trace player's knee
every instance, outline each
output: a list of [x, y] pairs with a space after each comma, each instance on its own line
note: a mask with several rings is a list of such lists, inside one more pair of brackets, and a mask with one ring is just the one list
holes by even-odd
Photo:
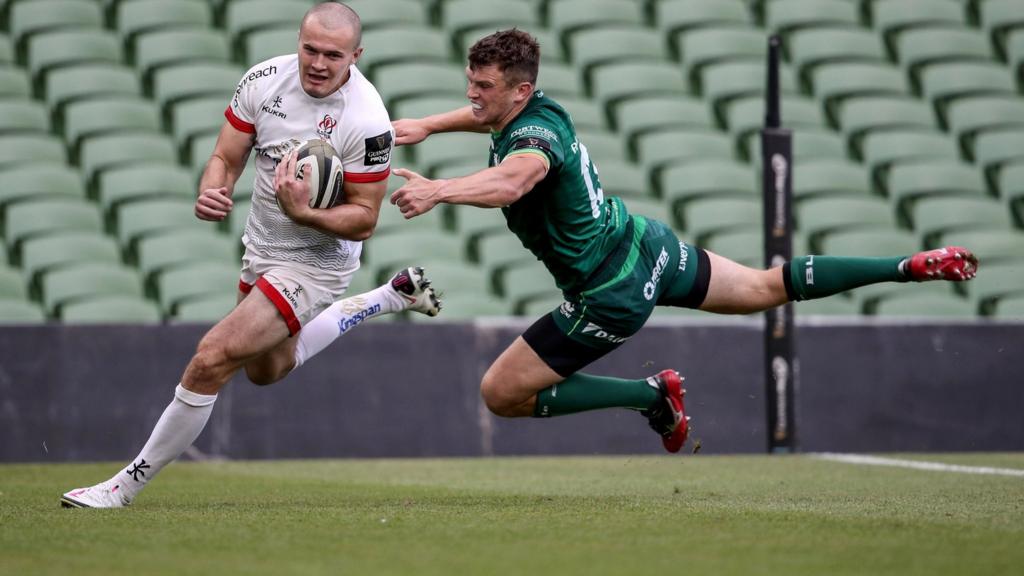
[[480, 391], [482, 399], [489, 410], [494, 414], [500, 416], [509, 417], [514, 416], [514, 410], [518, 404], [508, 393], [505, 387], [502, 386], [501, 381], [492, 372], [488, 372], [481, 382]]
[[288, 366], [284, 366], [264, 363], [254, 363], [252, 362], [245, 365], [245, 372], [247, 377], [252, 384], [259, 386], [265, 386], [276, 383], [285, 377], [291, 370], [294, 366], [294, 363]]

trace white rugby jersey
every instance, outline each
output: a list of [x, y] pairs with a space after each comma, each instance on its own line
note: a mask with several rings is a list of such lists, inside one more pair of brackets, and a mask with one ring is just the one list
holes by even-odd
[[237, 130], [255, 134], [256, 175], [251, 207], [242, 239], [247, 249], [266, 258], [301, 263], [329, 270], [351, 269], [357, 265], [362, 242], [343, 240], [310, 227], [298, 225], [287, 217], [277, 202], [273, 186], [275, 167], [283, 157], [309, 139], [321, 138], [330, 142], [341, 158], [345, 181], [361, 183], [388, 179], [393, 133], [388, 113], [375, 87], [352, 65], [348, 80], [339, 90], [324, 98], [314, 98], [305, 92], [300, 83], [297, 54], [291, 54], [269, 59], [251, 68], [241, 80], [225, 113], [227, 119]]

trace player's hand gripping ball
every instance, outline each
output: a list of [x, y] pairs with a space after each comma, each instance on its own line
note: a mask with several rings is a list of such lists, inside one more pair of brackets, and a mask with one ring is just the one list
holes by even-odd
[[329, 142], [319, 139], [313, 139], [304, 143], [297, 151], [296, 164], [296, 179], [304, 180], [303, 167], [309, 165], [310, 192], [309, 207], [319, 209], [326, 209], [334, 206], [342, 201], [342, 187], [344, 179], [341, 160], [333, 147]]

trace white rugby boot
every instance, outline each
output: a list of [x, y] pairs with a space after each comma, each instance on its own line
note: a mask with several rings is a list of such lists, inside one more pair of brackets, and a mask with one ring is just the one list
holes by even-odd
[[391, 279], [389, 283], [391, 287], [407, 304], [406, 309], [418, 312], [432, 317], [437, 315], [442, 309], [442, 302], [438, 297], [430, 281], [426, 276], [422, 267], [408, 267], [395, 274]]
[[74, 489], [62, 495], [60, 502], [62, 507], [69, 508], [119, 508], [131, 505], [131, 499], [118, 483], [116, 478], [114, 478], [90, 487]]

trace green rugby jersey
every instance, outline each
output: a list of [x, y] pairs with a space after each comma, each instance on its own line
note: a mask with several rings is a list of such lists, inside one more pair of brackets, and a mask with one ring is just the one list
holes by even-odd
[[559, 288], [568, 291], [581, 288], [583, 283], [622, 239], [628, 218], [626, 208], [618, 198], [604, 198], [597, 169], [589, 157], [585, 145], [578, 140], [569, 114], [558, 104], [538, 90], [520, 114], [500, 132], [492, 132], [489, 166], [495, 166], [509, 156], [523, 154], [537, 154], [546, 160], [550, 168], [545, 178], [516, 202], [502, 209], [510, 229], [535, 256], [542, 261], [552, 274]]

